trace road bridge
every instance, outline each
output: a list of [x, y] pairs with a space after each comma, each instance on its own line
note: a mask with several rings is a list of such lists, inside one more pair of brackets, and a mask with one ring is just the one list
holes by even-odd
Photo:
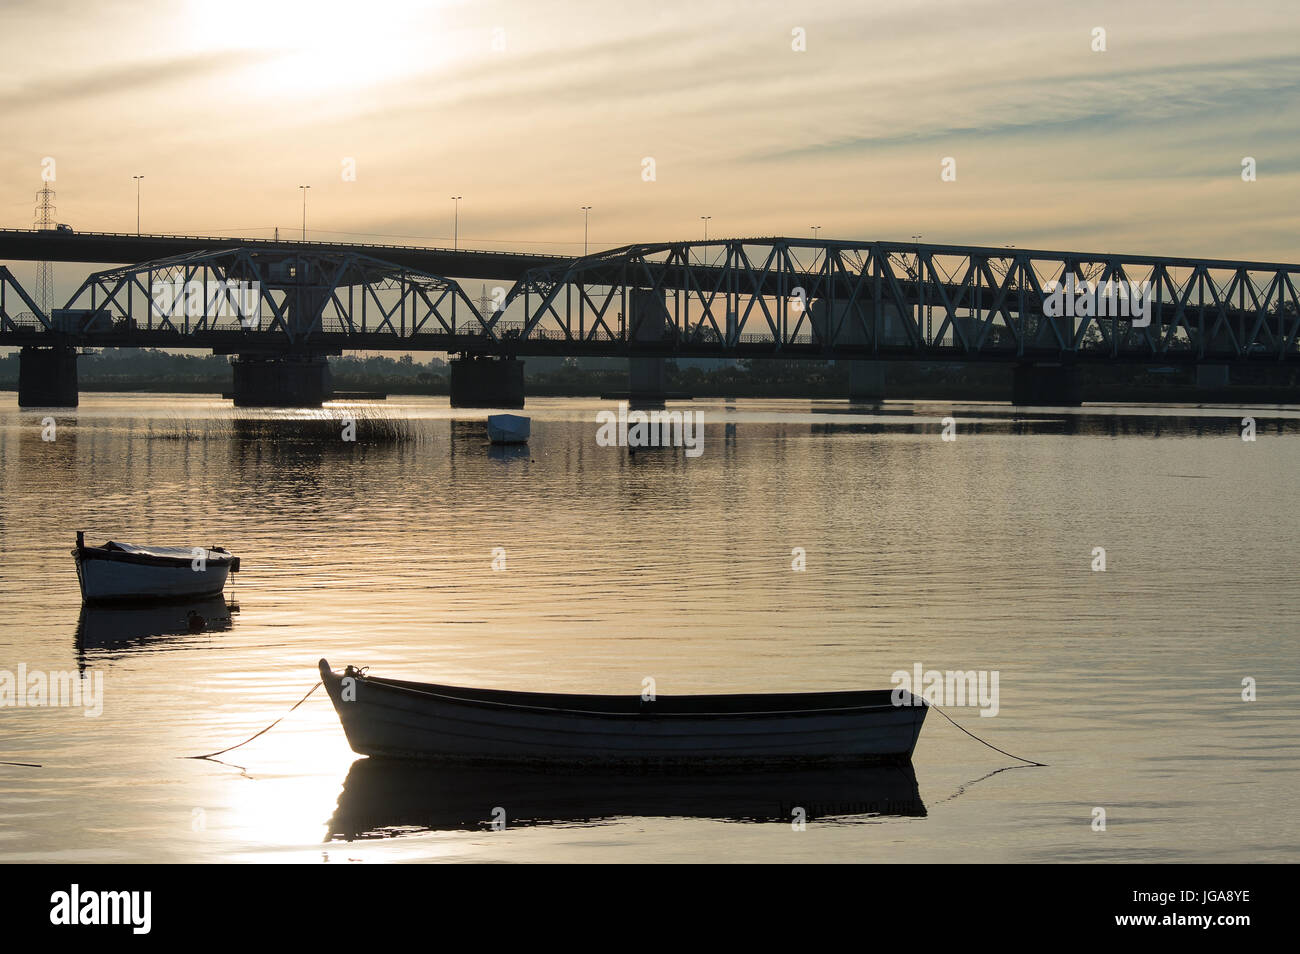
[[[328, 392], [327, 356], [355, 349], [453, 353], [453, 397], [513, 406], [523, 401], [521, 359], [531, 355], [614, 356], [630, 360], [632, 393], [651, 399], [663, 391], [663, 362], [677, 357], [796, 358], [850, 362], [858, 398], [883, 398], [889, 361], [1013, 362], [1016, 367], [1012, 400], [1033, 405], [1079, 403], [1077, 368], [1087, 362], [1195, 365], [1204, 381], [1226, 385], [1233, 365], [1300, 362], [1300, 266], [1278, 263], [928, 244], [771, 238], [631, 245], [570, 259], [514, 253], [232, 240], [229, 248], [203, 248], [90, 274], [65, 306], [44, 315], [9, 272], [0, 272], [0, 343], [22, 347], [34, 377], [61, 372], [78, 347], [202, 348], [236, 356], [236, 401], [310, 403]], [[152, 250], [151, 242], [207, 242], [187, 237], [90, 237], [88, 244], [43, 232], [39, 254], [83, 255]], [[469, 276], [500, 281], [489, 301], [472, 300], [458, 281]], [[65, 384], [44, 391], [66, 395]]]

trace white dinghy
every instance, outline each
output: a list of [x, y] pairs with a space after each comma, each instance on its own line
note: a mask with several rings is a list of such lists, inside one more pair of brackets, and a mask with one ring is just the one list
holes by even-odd
[[318, 669], [353, 751], [368, 756], [451, 762], [532, 763], [643, 767], [681, 764], [741, 768], [786, 764], [803, 765], [909, 761], [929, 705], [914, 703], [909, 693], [896, 704], [891, 690], [659, 697], [584, 695], [479, 689], [384, 678], [350, 667], [337, 674], [323, 658]]
[[522, 416], [509, 414], [489, 415], [487, 419], [487, 428], [490, 441], [494, 444], [525, 444], [530, 438], [530, 418]]
[[223, 592], [229, 573], [238, 571], [241, 561], [222, 547], [167, 547], [141, 546], [110, 541], [99, 547], [85, 545], [84, 532], [78, 531], [76, 547], [73, 552], [83, 599], [87, 603], [170, 600], [216, 596]]

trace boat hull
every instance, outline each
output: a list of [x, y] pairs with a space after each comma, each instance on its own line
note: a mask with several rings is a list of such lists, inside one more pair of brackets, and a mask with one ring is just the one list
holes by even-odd
[[530, 418], [514, 415], [492, 415], [487, 418], [487, 428], [490, 441], [495, 444], [524, 444], [528, 442], [530, 435]]
[[321, 660], [320, 673], [354, 752], [370, 756], [470, 763], [598, 765], [647, 767], [681, 765], [735, 768], [909, 761], [928, 707], [892, 704], [890, 691], [742, 696], [663, 697], [648, 703], [638, 697], [584, 696], [468, 689], [383, 679], [348, 672], [336, 674]]
[[230, 571], [230, 561], [209, 559], [201, 569], [194, 569], [190, 562], [142, 562], [90, 554], [86, 551], [74, 552], [83, 600], [92, 603], [183, 600], [221, 595]]

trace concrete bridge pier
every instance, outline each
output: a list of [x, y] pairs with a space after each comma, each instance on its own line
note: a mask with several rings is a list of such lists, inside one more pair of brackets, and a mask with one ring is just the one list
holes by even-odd
[[502, 408], [519, 409], [525, 406], [524, 362], [514, 357], [496, 358], [473, 355], [450, 359], [450, 405], [456, 408]]
[[[642, 289], [634, 289], [629, 297], [630, 319], [628, 325], [628, 341], [634, 347], [637, 343], [660, 344], [670, 336], [671, 329], [665, 293]], [[667, 397], [667, 359], [663, 357], [631, 355], [629, 359], [629, 404], [645, 407], [662, 407]]]
[[18, 401], [19, 407], [78, 407], [79, 398], [76, 348], [69, 346], [39, 347], [24, 346], [20, 351]]
[[662, 407], [667, 397], [666, 374], [666, 359], [661, 357], [630, 357], [629, 362], [629, 406]]
[[236, 407], [319, 407], [332, 396], [331, 378], [327, 359], [321, 355], [308, 354], [271, 357], [240, 354], [232, 364], [233, 378], [233, 402]]
[[878, 361], [852, 360], [847, 362], [849, 374], [849, 402], [854, 403], [881, 403], [886, 396], [886, 362]]
[[1078, 367], [1072, 364], [1054, 363], [1028, 363], [1018, 365], [1014, 368], [1011, 404], [1019, 406], [1079, 406], [1082, 402], [1082, 391]]

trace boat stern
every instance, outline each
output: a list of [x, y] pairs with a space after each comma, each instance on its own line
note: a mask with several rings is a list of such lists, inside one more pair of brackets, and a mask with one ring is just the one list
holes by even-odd
[[910, 762], [917, 743], [930, 705], [920, 696], [912, 695], [910, 703], [914, 716], [912, 724], [912, 736], [910, 744], [905, 756]]

